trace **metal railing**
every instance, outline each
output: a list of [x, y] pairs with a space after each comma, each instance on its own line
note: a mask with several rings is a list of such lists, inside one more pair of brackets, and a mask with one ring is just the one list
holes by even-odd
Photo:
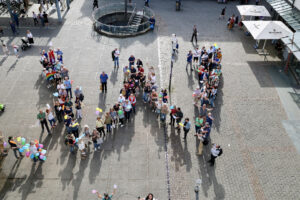
[[[119, 4], [111, 4], [104, 6], [98, 8], [100, 9], [95, 10], [92, 15], [94, 23], [94, 27], [96, 31], [104, 33], [108, 33], [116, 36], [120, 36], [129, 35], [136, 32], [142, 32], [147, 30], [150, 28], [150, 24], [148, 20], [138, 25], [117, 26], [105, 24], [99, 21], [98, 19], [106, 15], [121, 12], [125, 12], [125, 6], [124, 2]], [[144, 17], [148, 19], [150, 19], [154, 15], [153, 11], [149, 8], [148, 7], [144, 7], [143, 12], [144, 10]], [[134, 12], [135, 4], [128, 4], [127, 10], [128, 14]]]
[[129, 17], [128, 25], [130, 25], [132, 21], [136, 14], [136, 7], [135, 7], [131, 14], [130, 19]]

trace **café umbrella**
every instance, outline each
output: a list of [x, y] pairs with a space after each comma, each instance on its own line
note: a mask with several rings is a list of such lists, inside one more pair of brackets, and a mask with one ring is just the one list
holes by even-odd
[[293, 33], [283, 22], [279, 21], [243, 21], [243, 23], [255, 40], [265, 40], [262, 50], [264, 50], [266, 43], [267, 40], [276, 40], [293, 35]]

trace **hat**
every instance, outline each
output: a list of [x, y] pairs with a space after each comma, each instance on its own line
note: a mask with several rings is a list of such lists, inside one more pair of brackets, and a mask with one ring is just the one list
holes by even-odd
[[206, 122], [205, 125], [209, 125], [209, 122]]

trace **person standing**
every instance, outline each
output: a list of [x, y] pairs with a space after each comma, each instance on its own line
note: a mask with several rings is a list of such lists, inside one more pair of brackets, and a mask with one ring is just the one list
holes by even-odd
[[183, 125], [184, 125], [183, 128], [184, 134], [184, 138], [182, 139], [186, 140], [187, 135], [191, 127], [191, 121], [190, 123], [189, 118], [185, 118], [185, 121]]
[[194, 25], [193, 30], [192, 39], [191, 37], [191, 41], [192, 43], [194, 39], [194, 37], [197, 45], [197, 35], [198, 33], [196, 25]]
[[75, 138], [74, 134], [71, 133], [67, 135], [67, 143], [70, 149], [70, 153], [73, 153], [74, 151], [74, 147], [76, 142], [76, 138]]
[[190, 65], [190, 70], [193, 71], [192, 64], [193, 55], [191, 49], [187, 55], [187, 59], [186, 70], [188, 70], [188, 65]]
[[176, 113], [176, 121], [177, 127], [175, 128], [179, 131], [180, 131], [180, 127], [179, 123], [180, 123], [183, 117], [183, 114], [180, 108], [178, 106]]
[[217, 157], [222, 155], [223, 151], [221, 147], [219, 146], [221, 145], [212, 144], [211, 153], [211, 157], [209, 161], [208, 162], [212, 165], [210, 166], [214, 166], [215, 160]]
[[41, 110], [40, 110], [37, 116], [37, 119], [41, 121], [40, 122], [42, 128], [42, 132], [44, 132], [44, 126], [46, 127], [48, 134], [52, 134], [50, 132], [46, 118], [46, 116], [45, 112], [44, 112]]
[[106, 93], [107, 91], [107, 85], [108, 75], [103, 71], [101, 75], [100, 74], [101, 89], [103, 93], [104, 91], [104, 89]]
[[30, 45], [33, 44], [34, 44], [33, 36], [31, 32], [28, 30], [27, 30], [26, 34], [27, 32], [27, 38]]
[[110, 133], [111, 131], [112, 122], [112, 118], [109, 112], [108, 111], [105, 115], [104, 124], [106, 125], [106, 129], [107, 133]]
[[178, 38], [177, 40], [176, 34], [173, 33], [172, 35], [172, 39], [171, 43], [172, 41], [172, 46], [173, 54], [178, 53], [178, 46], [179, 48], [178, 42]]
[[40, 19], [42, 27], [43, 26], [45, 26], [44, 18], [42, 12], [41, 14], [41, 10], [38, 15], [39, 20]]
[[221, 18], [224, 19], [226, 10], [226, 5], [222, 10], [220, 15], [219, 18], [220, 20]]
[[149, 7], [149, 0], [145, 0], [145, 6], [148, 7]]
[[2, 49], [4, 53], [8, 56], [10, 52], [9, 51], [7, 45], [3, 42], [5, 41], [1, 40]]
[[[71, 98], [72, 98], [72, 86], [71, 82], [68, 77], [65, 77], [65, 79], [64, 84], [67, 92], [67, 96]], [[69, 95], [70, 93], [70, 97]]]
[[100, 137], [102, 137], [102, 132], [105, 137], [104, 124], [104, 123], [100, 117], [98, 115], [96, 122], [96, 128], [99, 133], [100, 133]]
[[135, 64], [135, 57], [132, 55], [131, 55], [128, 60], [129, 62], [129, 68], [131, 68], [131, 66]]
[[56, 122], [53, 114], [51, 110], [50, 109], [46, 109], [46, 114], [49, 122], [51, 126], [51, 128], [54, 128], [56, 126]]
[[22, 154], [19, 150], [19, 148], [16, 142], [14, 141], [12, 136], [9, 136], [8, 140], [8, 144], [9, 143], [11, 148], [14, 152], [15, 157], [18, 159], [19, 157], [17, 156], [17, 152], [18, 152], [20, 157], [24, 157], [23, 156]]
[[193, 57], [194, 69], [196, 67], [197, 69], [199, 62], [199, 58], [201, 53], [199, 49], [198, 50], [198, 46], [194, 51], [193, 53]]
[[14, 52], [15, 55], [18, 60], [19, 55], [18, 51], [19, 53], [19, 47], [17, 45], [13, 44], [12, 45]]
[[128, 99], [129, 99], [130, 102], [132, 106], [133, 113], [135, 113], [136, 109], [135, 111], [136, 98], [134, 94], [132, 92], [131, 94]]
[[123, 69], [124, 77], [124, 82], [127, 82], [129, 80], [130, 70], [128, 67], [129, 66], [125, 66]]
[[81, 101], [78, 96], [77, 98], [76, 96], [75, 105], [77, 119], [81, 119], [82, 118]]
[[118, 67], [119, 69], [119, 57], [120, 53], [118, 49], [116, 48], [114, 51], [114, 67]]
[[124, 107], [125, 115], [126, 120], [129, 121], [130, 119], [130, 114], [132, 109], [132, 105], [131, 104], [128, 100], [129, 99], [125, 100], [124, 106], [122, 107]]
[[34, 13], [36, 12], [32, 12], [34, 24], [34, 26], [38, 25], [38, 19], [36, 14]]
[[59, 101], [56, 101], [54, 107], [54, 108], [58, 122], [62, 122], [63, 120], [63, 119], [62, 116], [63, 118], [63, 113], [61, 105], [60, 106]]
[[98, 0], [94, 0], [93, 3], [93, 10], [96, 8], [98, 8]]

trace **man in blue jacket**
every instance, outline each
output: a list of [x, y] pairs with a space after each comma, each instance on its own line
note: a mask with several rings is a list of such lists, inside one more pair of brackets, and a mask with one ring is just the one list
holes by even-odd
[[105, 89], [105, 92], [107, 92], [107, 85], [108, 75], [103, 71], [101, 75], [100, 76], [101, 87], [102, 85], [101, 89], [103, 93]]

